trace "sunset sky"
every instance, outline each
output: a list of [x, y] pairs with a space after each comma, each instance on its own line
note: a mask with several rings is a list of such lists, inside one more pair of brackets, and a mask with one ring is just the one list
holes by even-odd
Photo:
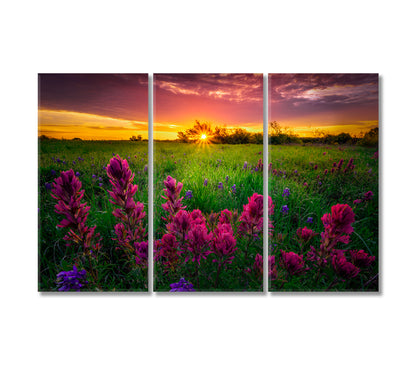
[[203, 122], [209, 122], [214, 126], [240, 127], [250, 131], [262, 131], [263, 123], [263, 74], [154, 74], [154, 139], [176, 139], [178, 131], [183, 131], [193, 126], [196, 120]]
[[344, 132], [358, 135], [361, 131], [366, 132], [372, 128], [378, 126], [378, 74], [269, 74], [269, 121], [276, 121], [283, 127], [288, 127], [301, 136], [307, 136], [312, 135], [314, 129], [318, 128], [326, 132], [334, 134]]
[[38, 116], [39, 126], [38, 131], [39, 135], [45, 135], [50, 137], [71, 139], [77, 137], [87, 140], [129, 139], [133, 135], [142, 135], [143, 139], [148, 139], [148, 74], [39, 74], [39, 105]]

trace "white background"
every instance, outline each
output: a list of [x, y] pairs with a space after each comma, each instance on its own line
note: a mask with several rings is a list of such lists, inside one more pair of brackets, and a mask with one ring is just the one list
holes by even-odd
[[[263, 1], [155, 1], [146, 3], [119, 1], [73, 1], [67, 2], [49, 1], [3, 2], [1, 6], [1, 162], [1, 265], [0, 372], [5, 373], [232, 373], [414, 373], [415, 332], [415, 162], [415, 37], [414, 14], [409, 1], [287, 1], [280, 5]], [[381, 181], [382, 289], [380, 295], [207, 295], [192, 297], [149, 295], [40, 295], [37, 288], [37, 73], [105, 73], [214, 72], [273, 73], [381, 73], [380, 125], [382, 136]]]

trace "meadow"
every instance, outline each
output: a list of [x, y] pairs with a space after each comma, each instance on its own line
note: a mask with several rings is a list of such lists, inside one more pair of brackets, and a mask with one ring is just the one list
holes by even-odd
[[[269, 247], [269, 259], [272, 263], [269, 268], [269, 291], [378, 291], [379, 244], [378, 239], [379, 229], [378, 224], [379, 214], [378, 195], [378, 153], [376, 148], [367, 148], [355, 146], [318, 146], [284, 146], [272, 145], [269, 149], [269, 193], [275, 206], [271, 220], [274, 227], [270, 234]], [[326, 214], [336, 215], [334, 205], [339, 209], [344, 209], [343, 214], [348, 211], [350, 221], [337, 233], [338, 237], [327, 238], [330, 228]], [[321, 259], [317, 261], [317, 254], [320, 250]]]
[[[160, 291], [169, 291], [182, 278], [191, 283], [196, 291], [262, 291], [262, 275], [250, 271], [257, 254], [263, 254], [262, 228], [256, 227], [240, 231], [242, 213], [244, 206], [248, 207], [248, 199], [257, 193], [261, 202], [258, 213], [262, 217], [263, 211], [262, 195], [263, 185], [262, 145], [250, 144], [233, 145], [217, 144], [192, 144], [165, 142], [156, 142], [154, 148], [154, 226], [155, 248], [155, 290]], [[167, 178], [175, 181], [170, 188], [173, 192], [178, 183], [182, 184], [178, 196], [181, 207], [170, 214], [163, 206], [166, 202], [166, 194], [168, 193]], [[181, 235], [173, 217], [179, 214], [183, 213], [180, 223], [190, 235]], [[194, 229], [197, 237], [192, 244], [188, 237], [193, 236]], [[262, 218], [261, 222], [257, 222], [258, 226], [262, 226]], [[196, 231], [198, 227], [202, 232]]]
[[[255, 144], [192, 144], [169, 142], [154, 142], [154, 289], [158, 291], [259, 291], [263, 290], [262, 277], [263, 234], [262, 230], [263, 146]], [[57, 291], [62, 288], [56, 278], [68, 277], [75, 264], [83, 282], [80, 291], [147, 291], [147, 265], [148, 173], [148, 142], [40, 140], [39, 148], [39, 291]], [[378, 291], [378, 154], [375, 148], [331, 145], [269, 145], [269, 178], [269, 291]], [[85, 213], [86, 236], [91, 230], [93, 239], [80, 242], [76, 237], [68, 238], [68, 227], [58, 227], [63, 217], [56, 210], [57, 199], [52, 197], [60, 173], [73, 169], [73, 179], [81, 181], [84, 194], [77, 197], [91, 209]], [[109, 200], [115, 201], [117, 179], [105, 170], [110, 162], [117, 164], [116, 155], [127, 162], [124, 172], [133, 172], [129, 184], [138, 188], [133, 197], [141, 216], [135, 218], [140, 227], [135, 246], [131, 237], [127, 241], [119, 224], [131, 222], [132, 212], [125, 207], [113, 214], [118, 207]], [[328, 215], [337, 204], [353, 212], [353, 218], [343, 228], [347, 235], [332, 237], [331, 248], [336, 256], [322, 256], [322, 252], [330, 247], [322, 238], [329, 235]]]
[[[38, 287], [39, 291], [58, 291], [57, 275], [63, 271], [70, 272], [75, 264], [80, 272], [84, 269], [88, 269], [81, 291], [147, 291], [147, 269], [136, 265], [119, 247], [114, 230], [116, 224], [121, 221], [112, 214], [116, 206], [110, 203], [108, 190], [112, 189], [106, 168], [112, 158], [118, 154], [127, 160], [132, 171], [135, 175], [133, 182], [138, 188], [134, 198], [144, 204], [144, 212], [148, 213], [148, 142], [115, 141], [39, 140], [39, 184], [38, 188], [39, 208], [39, 225], [38, 248], [39, 280]], [[62, 219], [62, 215], [58, 215], [55, 210], [57, 200], [52, 197], [54, 180], [59, 177], [61, 172], [71, 170], [82, 184], [81, 190], [85, 191], [81, 202], [90, 207], [86, 221], [88, 227], [96, 227], [94, 232], [100, 234], [100, 249], [84, 255], [82, 245], [63, 239], [69, 229], [57, 227]], [[146, 229], [148, 215], [143, 220]]]

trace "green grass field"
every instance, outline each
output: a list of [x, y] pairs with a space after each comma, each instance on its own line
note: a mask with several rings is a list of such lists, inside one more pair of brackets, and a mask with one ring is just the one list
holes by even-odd
[[[329, 146], [274, 146], [269, 146], [269, 193], [275, 206], [272, 222], [274, 229], [270, 236], [269, 250], [278, 262], [280, 249], [305, 255], [306, 249], [300, 247], [296, 239], [296, 229], [306, 226], [318, 233], [323, 232], [322, 215], [331, 212], [331, 205], [348, 203], [356, 213], [350, 242], [339, 249], [362, 249], [377, 258], [371, 269], [348, 281], [330, 285], [331, 274], [324, 274], [316, 279], [307, 272], [299, 276], [287, 277], [280, 271], [278, 279], [270, 282], [271, 291], [345, 290], [378, 290], [378, 279], [372, 280], [378, 271], [378, 159], [374, 158], [375, 149], [370, 148]], [[114, 207], [109, 201], [107, 190], [112, 189], [104, 169], [113, 156], [118, 154], [126, 159], [135, 175], [134, 182], [139, 187], [134, 199], [143, 203], [148, 213], [148, 142], [114, 141], [71, 141], [43, 140], [39, 145], [39, 291], [57, 291], [56, 276], [60, 271], [71, 269], [80, 248], [68, 247], [63, 239], [66, 231], [56, 227], [62, 218], [53, 211], [56, 202], [51, 196], [51, 184], [61, 171], [72, 169], [79, 174], [79, 178], [85, 191], [84, 200], [91, 208], [87, 222], [88, 226], [95, 226], [102, 239], [102, 249], [97, 259], [98, 281], [88, 283], [88, 290], [116, 291], [147, 291], [147, 274], [128, 265], [116, 247], [114, 228], [117, 221], [111, 213]], [[263, 192], [263, 172], [255, 168], [263, 157], [261, 145], [203, 145], [154, 142], [154, 236], [157, 241], [166, 233], [165, 213], [162, 209], [164, 181], [168, 175], [183, 183], [181, 198], [187, 193], [190, 197], [182, 201], [189, 211], [199, 208], [206, 217], [212, 212], [218, 213], [225, 209], [237, 211], [240, 216], [251, 195]], [[261, 281], [245, 271], [252, 267], [256, 253], [262, 254], [262, 238], [238, 237], [234, 262], [221, 272], [219, 287], [214, 287], [216, 266], [208, 257], [201, 266], [198, 283], [200, 290], [224, 290], [257, 291], [262, 289]], [[178, 281], [183, 275], [195, 285], [194, 266], [189, 260], [175, 271], [165, 272], [158, 266], [155, 270], [155, 290], [168, 291], [170, 283]], [[354, 159], [354, 171], [330, 173], [333, 163], [343, 159], [345, 166], [350, 158]], [[371, 200], [355, 205], [354, 200], [360, 199], [368, 191], [375, 193]], [[284, 188], [289, 188], [290, 196], [282, 197]], [[319, 235], [310, 244], [319, 247]], [[238, 222], [233, 222], [234, 233], [238, 231]], [[287, 205], [287, 213], [282, 213], [283, 205]], [[305, 222], [311, 217], [312, 223]]]
[[[278, 257], [281, 249], [298, 253], [302, 252], [299, 245], [295, 239], [297, 228], [306, 226], [318, 233], [323, 232], [323, 225], [320, 218], [326, 213], [331, 213], [331, 206], [338, 204], [347, 204], [352, 207], [355, 214], [354, 230], [349, 244], [340, 246], [340, 249], [362, 249], [377, 258], [371, 270], [347, 282], [340, 282], [332, 288], [339, 290], [375, 290], [378, 286], [377, 280], [367, 285], [364, 284], [377, 274], [378, 264], [378, 219], [379, 215], [378, 204], [378, 159], [374, 157], [375, 149], [371, 148], [340, 146], [275, 146], [270, 146], [269, 160], [276, 173], [269, 173], [269, 194], [272, 198], [275, 205], [275, 212], [272, 218], [275, 229], [271, 238], [269, 250]], [[293, 277], [283, 284], [279, 281], [271, 282], [270, 290], [293, 290], [300, 291], [325, 290], [330, 286], [323, 275], [317, 282], [306, 272], [303, 276]], [[338, 163], [340, 159], [344, 159], [343, 170], [351, 157], [355, 168], [345, 173], [343, 171], [331, 173], [334, 162]], [[367, 191], [372, 191], [374, 195], [370, 201], [354, 204], [354, 200], [361, 199]], [[320, 236], [316, 236], [310, 244], [318, 248]], [[289, 188], [290, 196], [282, 197], [284, 188]], [[288, 206], [288, 211], [285, 215], [281, 211], [284, 205]], [[308, 217], [312, 217], [313, 223], [307, 223]]]
[[55, 213], [54, 208], [56, 201], [50, 196], [51, 192], [50, 187], [54, 179], [59, 176], [60, 172], [71, 169], [79, 173], [79, 178], [85, 191], [84, 200], [91, 208], [87, 222], [88, 226], [97, 226], [95, 231], [100, 233], [102, 240], [103, 248], [97, 259], [98, 275], [98, 284], [93, 284], [90, 278], [88, 290], [116, 291], [147, 291], [147, 275], [131, 269], [124, 260], [120, 252], [115, 250], [116, 244], [114, 240], [114, 226], [117, 221], [111, 213], [115, 206], [110, 204], [107, 190], [112, 189], [104, 169], [114, 155], [118, 154], [122, 157], [128, 159], [129, 166], [135, 174], [134, 183], [139, 186], [135, 198], [146, 206], [144, 211], [148, 212], [148, 174], [145, 170], [148, 163], [148, 142], [114, 141], [70, 141], [48, 140], [39, 142], [39, 291], [57, 291], [56, 276], [59, 272], [71, 270], [79, 249], [74, 246], [67, 247], [63, 237], [67, 230], [56, 227], [62, 217]]

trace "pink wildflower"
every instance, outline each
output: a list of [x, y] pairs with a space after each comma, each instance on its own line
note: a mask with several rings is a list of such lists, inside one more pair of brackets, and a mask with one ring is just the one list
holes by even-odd
[[64, 239], [82, 245], [84, 251], [91, 249], [99, 250], [101, 246], [99, 238], [96, 244], [93, 244], [93, 237], [98, 238], [99, 234], [94, 234], [95, 226], [91, 228], [86, 225], [86, 222], [90, 208], [86, 203], [81, 203], [85, 191], [81, 189], [82, 185], [80, 181], [75, 175], [73, 169], [61, 172], [60, 177], [56, 178], [52, 186], [52, 197], [58, 201], [55, 207], [55, 212], [66, 217], [56, 226], [63, 228], [69, 228], [69, 232], [65, 235]]
[[168, 221], [172, 219], [179, 210], [187, 208], [186, 206], [182, 206], [182, 202], [183, 198], [179, 198], [180, 193], [182, 189], [183, 185], [180, 181], [176, 185], [176, 180], [169, 175], [164, 182], [165, 187], [164, 191], [166, 196], [162, 196], [163, 200], [164, 199], [168, 201], [166, 203], [162, 204], [162, 208], [169, 213]]
[[341, 278], [345, 280], [353, 278], [358, 275], [360, 269], [358, 268], [350, 262], [348, 262], [343, 252], [344, 251], [337, 251], [333, 254], [332, 259], [332, 264], [334, 268], [334, 269]]
[[302, 273], [306, 270], [304, 267], [305, 264], [303, 260], [303, 256], [297, 254], [293, 252], [287, 252], [281, 251], [281, 258], [280, 265], [287, 270], [290, 275], [294, 275]]
[[309, 240], [310, 241], [314, 236], [319, 235], [310, 229], [305, 226], [304, 228], [298, 228], [296, 232], [296, 233], [298, 237], [302, 242], [306, 244]]
[[363, 268], [369, 267], [375, 260], [375, 256], [371, 256], [363, 250], [350, 250], [351, 259], [353, 264], [358, 267]]

